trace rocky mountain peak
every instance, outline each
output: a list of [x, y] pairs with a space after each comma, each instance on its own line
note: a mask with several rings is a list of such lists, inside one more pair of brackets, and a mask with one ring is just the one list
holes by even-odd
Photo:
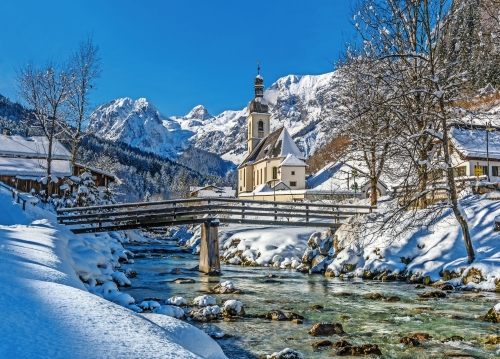
[[202, 105], [197, 105], [184, 117], [187, 119], [191, 119], [204, 121], [205, 120], [212, 118], [213, 116], [209, 114], [206, 108]]

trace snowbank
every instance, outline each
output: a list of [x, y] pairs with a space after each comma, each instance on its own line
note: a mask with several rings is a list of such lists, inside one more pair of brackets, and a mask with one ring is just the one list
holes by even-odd
[[281, 227], [267, 227], [263, 228], [239, 226], [220, 227], [219, 237], [221, 252], [221, 259], [231, 264], [237, 264], [263, 266], [273, 266], [279, 268], [297, 268], [300, 264], [300, 259], [304, 251], [307, 247], [307, 242], [310, 236], [315, 230], [311, 228]]
[[[476, 260], [469, 266], [460, 227], [451, 211], [444, 212], [433, 225], [408, 229], [399, 237], [392, 237], [387, 233], [373, 231], [384, 218], [384, 213], [391, 204], [390, 200], [384, 199], [378, 206], [377, 212], [369, 215], [353, 217], [336, 232], [338, 248], [343, 248], [329, 265], [327, 270], [335, 275], [351, 272], [357, 276], [366, 275], [367, 271], [372, 274], [385, 272], [393, 274], [407, 273], [420, 278], [429, 277], [431, 281], [456, 279], [452, 281], [456, 285], [463, 284], [468, 288], [476, 288], [484, 290], [496, 290], [500, 280], [500, 238], [498, 232], [494, 232], [494, 218], [500, 214], [500, 201], [491, 201], [482, 196], [468, 196], [460, 200], [469, 224], [473, 247], [476, 253]], [[410, 211], [398, 224], [396, 230], [409, 227], [414, 216], [420, 214]]]
[[[109, 235], [93, 236], [75, 236], [67, 229], [57, 224], [55, 216], [36, 207], [29, 206], [25, 212], [13, 202], [10, 194], [0, 189], [0, 293], [0, 301], [3, 307], [0, 331], [0, 358], [106, 358], [111, 357], [184, 358], [225, 358], [221, 349], [209, 336], [190, 325], [167, 316], [150, 314], [145, 317], [103, 298], [107, 298], [129, 306], [135, 300], [127, 294], [120, 292], [112, 277], [119, 259], [113, 255], [113, 249], [120, 250], [119, 242]], [[87, 291], [92, 289], [98, 296]], [[86, 280], [85, 286], [80, 279]], [[149, 315], [157, 317], [152, 320]], [[102, 286], [94, 286], [102, 282]]]

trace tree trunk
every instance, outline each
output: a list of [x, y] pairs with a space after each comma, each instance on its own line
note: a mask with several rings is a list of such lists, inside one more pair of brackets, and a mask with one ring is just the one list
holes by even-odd
[[372, 177], [370, 180], [371, 184], [371, 192], [370, 197], [371, 201], [370, 205], [375, 206], [376, 205], [378, 200], [377, 185], [378, 180], [377, 179]]

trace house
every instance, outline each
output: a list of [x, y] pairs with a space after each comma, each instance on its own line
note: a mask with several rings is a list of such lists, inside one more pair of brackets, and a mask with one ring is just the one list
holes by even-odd
[[[23, 192], [28, 192], [33, 189], [38, 192], [45, 188], [46, 181], [48, 140], [43, 136], [24, 137], [20, 136], [0, 135], [0, 181], [1, 181]], [[53, 189], [53, 193], [59, 193], [59, 186], [63, 184], [63, 178], [72, 175], [71, 156], [70, 152], [58, 141], [52, 142], [52, 150], [51, 173], [52, 179], [50, 183], [55, 183]]]
[[[369, 198], [371, 194], [371, 185], [369, 176], [362, 166], [356, 165], [348, 161], [343, 161], [339, 161], [330, 163], [325, 166], [316, 173], [307, 179], [307, 189], [305, 194], [305, 198], [312, 199], [316, 198], [321, 199], [340, 199], [357, 197], [358, 198]], [[388, 190], [388, 186], [383, 181], [379, 179], [376, 187], [379, 196], [385, 196]]]
[[293, 140], [286, 128], [282, 127], [270, 133], [270, 115], [267, 102], [263, 96], [263, 80], [258, 67], [258, 74], [254, 80], [254, 98], [248, 105], [249, 114], [247, 118], [248, 133], [247, 148], [247, 156], [238, 168], [238, 198], [245, 198], [254, 197], [255, 190], [260, 186], [275, 187], [278, 183], [292, 190], [302, 190], [306, 188], [305, 175], [307, 164], [304, 162], [305, 158]]
[[[368, 174], [361, 167], [347, 161], [339, 161], [329, 163], [306, 180], [306, 188], [295, 190], [287, 186], [282, 181], [273, 186], [269, 186], [265, 184], [259, 186], [246, 197], [257, 200], [283, 201], [322, 200], [326, 199], [335, 200], [341, 200], [349, 198], [369, 198], [371, 193], [371, 184]], [[386, 196], [389, 187], [380, 179], [377, 184], [377, 191], [379, 196]]]
[[[0, 181], [23, 192], [30, 192], [32, 189], [38, 192], [45, 189], [46, 182], [48, 138], [41, 136], [26, 137], [14, 135], [0, 135]], [[54, 140], [52, 144], [52, 151], [51, 172], [52, 194], [60, 194], [62, 190], [70, 188], [72, 176], [76, 176], [82, 173], [84, 169], [89, 169], [95, 182], [96, 186], [102, 189], [112, 182], [116, 182], [116, 178], [112, 173], [77, 163], [73, 167], [71, 164], [71, 153], [59, 142]]]
[[[490, 176], [490, 182], [500, 182], [500, 127], [485, 126], [479, 125], [455, 125], [450, 128], [449, 134], [451, 145], [450, 154], [456, 177], [475, 177], [474, 168], [479, 166], [482, 175]], [[442, 156], [442, 152], [438, 149], [437, 157]]]
[[111, 183], [119, 182], [117, 178], [113, 173], [106, 171], [80, 163], [76, 162], [73, 169], [73, 176], [77, 176], [81, 175], [84, 171], [90, 171], [91, 175], [92, 175], [92, 179], [97, 187], [101, 189], [102, 188], [106, 187]]
[[220, 187], [213, 185], [208, 185], [203, 187], [197, 187], [191, 186], [190, 189], [189, 197], [194, 198], [235, 198], [236, 194], [236, 190], [235, 190], [230, 187]]

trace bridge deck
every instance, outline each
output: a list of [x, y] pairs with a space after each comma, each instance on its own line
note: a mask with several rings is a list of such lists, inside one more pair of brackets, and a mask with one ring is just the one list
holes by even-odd
[[60, 224], [68, 225], [73, 233], [88, 233], [143, 228], [150, 228], [184, 224], [196, 224], [218, 219], [220, 223], [230, 223], [275, 226], [293, 226], [308, 227], [337, 228], [341, 225], [341, 221], [353, 215], [371, 212], [374, 206], [341, 205], [314, 203], [275, 202], [217, 198], [205, 199], [194, 198], [188, 199], [120, 204], [90, 207], [68, 208], [57, 209]]

